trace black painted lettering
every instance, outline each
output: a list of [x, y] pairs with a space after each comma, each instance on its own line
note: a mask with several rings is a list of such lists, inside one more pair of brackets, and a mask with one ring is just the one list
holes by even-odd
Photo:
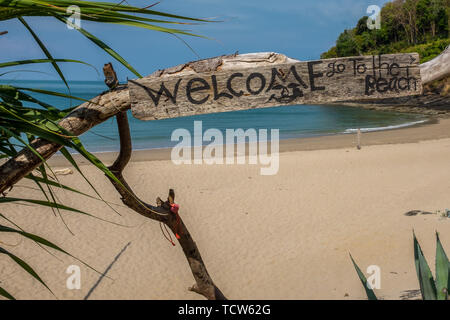
[[383, 76], [382, 71], [384, 68], [386, 71], [386, 76], [389, 75], [390, 69], [390, 64], [385, 62], [381, 63], [381, 55], [380, 57], [379, 72], [379, 76], [381, 77]]
[[413, 77], [409, 77], [408, 80], [409, 88], [407, 89], [412, 90], [410, 89], [411, 85], [410, 87], [411, 84], [411, 81], [413, 81], [414, 86], [414, 90], [417, 90], [417, 79]]
[[410, 82], [409, 70], [409, 66], [406, 67], [406, 71], [407, 77], [406, 75], [408, 82], [408, 90], [409, 90], [411, 89]]
[[366, 75], [365, 82], [365, 95], [369, 96], [372, 95], [375, 90], [376, 80], [374, 76], [370, 75]]
[[388, 88], [389, 89], [388, 85], [388, 81], [384, 78], [379, 78], [376, 82], [376, 88], [377, 92], [382, 93], [387, 92]]
[[376, 68], [375, 57], [373, 54], [372, 59], [372, 64], [373, 78], [375, 81], [376, 73]]
[[295, 78], [301, 86], [303, 86], [306, 90], [308, 87], [308, 86], [302, 79], [298, 74], [296, 70], [295, 66], [293, 66], [291, 67], [289, 72], [293, 74]]
[[144, 87], [145, 90], [155, 105], [156, 106], [158, 106], [161, 96], [164, 95], [169, 99], [171, 100], [173, 104], [176, 104], [176, 99], [179, 86], [181, 79], [179, 79], [175, 85], [174, 89], [172, 94], [165, 86], [163, 81], [162, 81], [159, 91], [154, 90], [150, 88]]
[[345, 71], [346, 67], [346, 65], [344, 64], [339, 64], [338, 63], [337, 68], [338, 73], [341, 73]]
[[[367, 69], [365, 66], [365, 64], [359, 64], [358, 66], [357, 62], [360, 61], [365, 60], [362, 58], [353, 58], [355, 59], [350, 59], [348, 60], [353, 62], [353, 66], [354, 76], [356, 76], [358, 71], [359, 74], [360, 73], [361, 73], [360, 71], [359, 73], [359, 68], [362, 66], [364, 66], [365, 69]], [[363, 73], [367, 70], [364, 70], [364, 72], [362, 72]]]
[[399, 91], [397, 87], [398, 83], [398, 78], [396, 77], [392, 78], [391, 79], [389, 82], [389, 89], [390, 91], [394, 91], [398, 92]]
[[333, 77], [336, 72], [335, 71], [335, 66], [336, 62], [332, 62], [328, 64], [328, 68], [332, 69], [331, 71], [327, 72], [326, 76], [329, 77]]
[[[186, 87], [186, 94], [187, 98], [191, 103], [196, 104], [202, 104], [206, 102], [209, 98], [210, 96], [209, 94], [202, 99], [200, 100], [196, 100], [192, 97], [192, 93], [204, 90], [206, 90], [210, 89], [210, 87], [209, 83], [205, 80], [201, 78], [194, 78], [189, 81]], [[195, 82], [198, 82], [202, 84], [202, 85], [195, 87], [193, 87], [193, 86]]]
[[[402, 77], [398, 79], [398, 87], [400, 90], [404, 90], [408, 89], [408, 79], [404, 77]], [[403, 86], [401, 83], [403, 80], [406, 84]]]
[[322, 64], [324, 62], [320, 61], [310, 61], [312, 62], [308, 62], [308, 70], [310, 83], [311, 91], [314, 91], [325, 90], [325, 87], [323, 86], [316, 87], [315, 84], [315, 79], [323, 77], [323, 73], [322, 72], [316, 73], [314, 73], [314, 65]]
[[235, 91], [232, 87], [232, 80], [237, 77], [243, 77], [243, 74], [241, 73], [233, 73], [228, 79], [227, 84], [227, 88], [234, 96], [239, 97], [243, 95], [244, 93], [242, 90], [238, 92]]
[[215, 74], [211, 76], [213, 88], [214, 94], [214, 100], [217, 100], [222, 97], [230, 99], [231, 99], [234, 97], [230, 94], [225, 92], [219, 93], [218, 94], [217, 81]]
[[396, 63], [392, 63], [389, 68], [389, 73], [390, 75], [395, 77], [399, 76], [400, 72], [401, 71], [396, 71], [398, 72], [394, 74], [393, 71], [394, 67], [395, 68], [399, 69], [401, 67]]
[[292, 74], [299, 84], [305, 88], [309, 88], [308, 87], [298, 74], [295, 68], [295, 66], [292, 66], [287, 74], [282, 72], [281, 68], [279, 71], [277, 68], [272, 68], [272, 72], [271, 81], [266, 91], [267, 92], [271, 90], [278, 84], [277, 81], [277, 77], [283, 83], [285, 83], [289, 77], [290, 74], [293, 73]]
[[364, 74], [367, 70], [367, 68], [365, 64], [361, 64], [357, 66], [357, 72], [360, 74]]
[[[248, 76], [246, 83], [247, 90], [250, 94], [255, 95], [256, 95], [262, 92], [266, 84], [266, 80], [264, 76], [260, 73], [253, 73]], [[260, 80], [260, 88], [256, 89], [258, 90], [253, 90], [251, 87], [251, 81], [255, 78], [259, 78]]]

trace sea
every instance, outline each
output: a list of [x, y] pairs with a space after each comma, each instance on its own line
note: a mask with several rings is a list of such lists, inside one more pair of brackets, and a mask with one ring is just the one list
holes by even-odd
[[[220, 129], [225, 136], [225, 129], [267, 129], [270, 134], [270, 129], [279, 129], [279, 136], [281, 140], [341, 134], [352, 134], [359, 128], [363, 132], [387, 130], [414, 125], [428, 120], [422, 115], [385, 111], [368, 110], [360, 108], [341, 106], [311, 105], [296, 105], [290, 106], [256, 109], [228, 112], [217, 114], [209, 114], [178, 118], [153, 121], [142, 121], [133, 117], [129, 111], [130, 127], [134, 149], [145, 149], [168, 148], [176, 145], [178, 141], [172, 141], [171, 137], [174, 130], [181, 128], [188, 129], [193, 135], [194, 129], [194, 121], [202, 121], [202, 131], [212, 128]], [[117, 151], [119, 147], [119, 141], [115, 119], [111, 118], [80, 136], [81, 141], [90, 152], [102, 152]], [[69, 81], [70, 95], [86, 99], [93, 98], [108, 88], [102, 81]], [[60, 81], [18, 80], [1, 80], [0, 84], [7, 84], [27, 88], [33, 88], [69, 94], [67, 87]], [[62, 109], [78, 105], [81, 101], [77, 100], [27, 92], [36, 98]]]

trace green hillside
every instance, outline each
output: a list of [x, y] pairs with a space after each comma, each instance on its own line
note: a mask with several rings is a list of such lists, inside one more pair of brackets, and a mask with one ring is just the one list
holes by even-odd
[[422, 63], [431, 60], [446, 48], [450, 43], [449, 35], [450, 25], [450, 0], [395, 0], [385, 4], [381, 11], [381, 28], [370, 30], [367, 25], [368, 16], [361, 18], [353, 29], [342, 32], [339, 36], [334, 47], [321, 55], [321, 59], [350, 56], [380, 54], [418, 52]]

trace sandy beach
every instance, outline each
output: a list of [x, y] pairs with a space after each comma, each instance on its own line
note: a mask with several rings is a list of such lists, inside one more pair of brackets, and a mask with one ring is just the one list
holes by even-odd
[[[154, 203], [157, 196], [166, 197], [169, 188], [175, 189], [182, 216], [201, 252], [210, 274], [218, 287], [229, 299], [366, 299], [365, 293], [349, 257], [350, 252], [364, 272], [371, 264], [381, 268], [381, 289], [375, 291], [381, 299], [400, 299], [407, 291], [419, 289], [413, 258], [412, 232], [415, 231], [430, 265], [434, 272], [435, 232], [439, 231], [445, 250], [450, 253], [450, 219], [432, 215], [404, 216], [410, 210], [436, 211], [450, 208], [450, 119], [438, 119], [426, 124], [404, 129], [362, 134], [362, 150], [357, 150], [355, 134], [282, 141], [280, 148], [280, 165], [278, 175], [261, 177], [258, 165], [174, 165], [169, 159], [170, 150], [137, 151], [125, 172], [128, 182], [142, 199]], [[108, 271], [105, 278], [79, 261], [52, 250], [50, 255], [32, 242], [15, 235], [2, 236], [2, 245], [31, 264], [59, 299], [204, 299], [186, 289], [195, 282], [179, 245], [174, 247], [164, 238], [157, 222], [145, 218], [121, 205], [118, 194], [101, 172], [83, 161], [82, 169], [105, 199], [113, 204], [120, 216], [102, 202], [66, 191], [57, 190], [59, 201], [111, 222], [106, 222], [81, 214], [62, 211], [64, 221], [49, 209], [15, 204], [2, 205], [1, 212], [27, 231], [43, 236], [99, 271]], [[55, 299], [52, 294], [18, 267], [3, 254], [0, 258], [0, 277], [3, 287], [19, 299]], [[23, 180], [8, 194], [12, 197], [43, 198], [32, 182]], [[94, 196], [94, 192], [78, 173], [58, 177], [60, 182]], [[67, 269], [71, 264], [81, 267], [81, 290], [66, 289]], [[71, 167], [64, 159], [54, 157], [50, 162], [58, 168]], [[115, 154], [107, 153], [98, 156], [109, 164]]]

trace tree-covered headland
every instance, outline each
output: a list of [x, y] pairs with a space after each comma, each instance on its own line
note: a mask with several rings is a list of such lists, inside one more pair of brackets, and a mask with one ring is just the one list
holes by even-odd
[[369, 29], [367, 24], [368, 16], [362, 17], [353, 29], [345, 30], [339, 36], [334, 47], [321, 55], [321, 59], [349, 56], [416, 52], [420, 54], [421, 63], [431, 60], [445, 49], [450, 43], [449, 35], [450, 25], [450, 0], [394, 0], [385, 4], [381, 10], [381, 24], [379, 29]]

